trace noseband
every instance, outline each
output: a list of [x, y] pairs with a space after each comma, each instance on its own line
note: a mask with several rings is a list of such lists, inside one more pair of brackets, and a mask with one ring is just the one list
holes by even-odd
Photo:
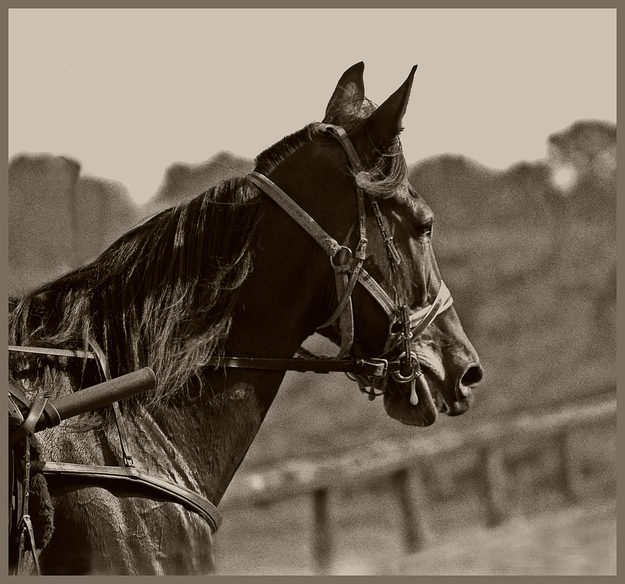
[[[287, 359], [232, 357], [223, 357], [217, 364], [222, 367], [323, 372], [338, 371], [345, 372], [358, 382], [360, 389], [372, 399], [381, 394], [374, 391], [391, 374], [397, 383], [410, 385], [410, 403], [417, 406], [416, 382], [427, 386], [416, 352], [412, 349], [412, 339], [425, 330], [437, 316], [451, 306], [453, 298], [442, 280], [434, 302], [416, 311], [411, 311], [399, 283], [399, 267], [402, 260], [384, 224], [384, 220], [377, 201], [369, 196], [369, 202], [384, 242], [392, 277], [393, 299], [363, 267], [367, 246], [365, 194], [362, 188], [356, 185], [358, 208], [358, 223], [359, 239], [354, 252], [348, 245], [348, 241], [341, 245], [322, 228], [312, 217], [266, 176], [253, 171], [246, 176], [276, 203], [315, 240], [328, 256], [335, 275], [338, 304], [332, 315], [316, 329], [322, 330], [338, 321], [341, 334], [339, 353], [333, 357], [318, 356], [303, 348], [298, 349], [298, 357]], [[362, 359], [347, 358], [354, 343], [354, 327], [352, 292], [359, 281], [386, 314], [389, 322], [389, 332], [382, 357]], [[339, 142], [346, 153], [352, 173], [356, 174], [364, 169], [356, 150], [344, 129], [330, 124], [320, 124], [321, 129]], [[398, 349], [401, 353], [393, 361], [387, 357]], [[399, 332], [392, 333], [398, 324]]]

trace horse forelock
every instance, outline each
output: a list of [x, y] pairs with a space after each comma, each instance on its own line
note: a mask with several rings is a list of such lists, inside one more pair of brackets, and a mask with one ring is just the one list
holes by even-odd
[[354, 173], [356, 184], [374, 199], [379, 198], [402, 197], [406, 196], [407, 190], [405, 187], [407, 177], [408, 169], [401, 147], [399, 140], [398, 138], [392, 147], [386, 152], [380, 153], [374, 166], [370, 169], [357, 172]]
[[[370, 169], [354, 173], [357, 185], [374, 198], [387, 198], [393, 196], [402, 196], [408, 169], [398, 137], [387, 151], [378, 153], [374, 166]], [[255, 171], [267, 175], [294, 153], [305, 143], [321, 132], [321, 124], [311, 123], [299, 131], [287, 136], [257, 156]], [[374, 103], [365, 98], [362, 106], [358, 114], [342, 119], [342, 127], [348, 132], [357, 131], [358, 127], [365, 123], [367, 119], [376, 108]]]
[[[194, 199], [162, 212], [130, 231], [115, 242], [93, 262], [47, 284], [10, 303], [9, 320], [9, 344], [73, 348], [86, 348], [90, 339], [96, 340], [107, 356], [112, 375], [116, 376], [147, 366], [153, 367], [158, 380], [157, 390], [136, 399], [150, 403], [160, 403], [200, 374], [210, 359], [218, 355], [228, 334], [239, 291], [251, 270], [261, 207], [259, 193], [242, 177], [223, 182]], [[11, 370], [25, 367], [27, 357], [15, 356], [10, 365]]]

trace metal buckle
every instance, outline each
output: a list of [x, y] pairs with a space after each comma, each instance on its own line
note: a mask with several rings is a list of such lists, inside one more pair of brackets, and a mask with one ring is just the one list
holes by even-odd
[[363, 237], [364, 238], [361, 238], [354, 254], [357, 259], [363, 261], [366, 259], [366, 248], [368, 243], [368, 239]]
[[371, 358], [366, 360], [362, 360], [358, 363], [360, 370], [359, 374], [368, 377], [382, 378], [386, 376], [388, 371], [388, 366], [389, 364], [387, 359], [379, 358]]

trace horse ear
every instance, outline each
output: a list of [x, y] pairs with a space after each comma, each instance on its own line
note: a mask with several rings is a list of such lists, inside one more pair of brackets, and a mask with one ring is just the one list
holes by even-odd
[[359, 145], [362, 152], [365, 156], [373, 158], [376, 153], [389, 147], [394, 139], [398, 136], [402, 129], [402, 120], [406, 111], [412, 85], [417, 66], [415, 65], [404, 83], [381, 105], [375, 110], [363, 125], [355, 133], [352, 137], [353, 141]]
[[363, 80], [364, 62], [359, 62], [348, 69], [341, 77], [327, 106], [323, 123], [338, 125], [345, 125], [347, 121], [357, 116], [362, 106], [364, 98], [364, 84]]

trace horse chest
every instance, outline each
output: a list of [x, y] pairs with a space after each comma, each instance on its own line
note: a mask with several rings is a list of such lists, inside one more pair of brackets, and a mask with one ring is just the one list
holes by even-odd
[[40, 558], [42, 566], [51, 565], [61, 573], [157, 575], [186, 574], [209, 574], [214, 568], [211, 533], [208, 525], [194, 514], [173, 503], [133, 496], [123, 492], [112, 492], [102, 487], [88, 487], [68, 493], [52, 494], [57, 517], [63, 517], [55, 523], [55, 532], [51, 542]]

